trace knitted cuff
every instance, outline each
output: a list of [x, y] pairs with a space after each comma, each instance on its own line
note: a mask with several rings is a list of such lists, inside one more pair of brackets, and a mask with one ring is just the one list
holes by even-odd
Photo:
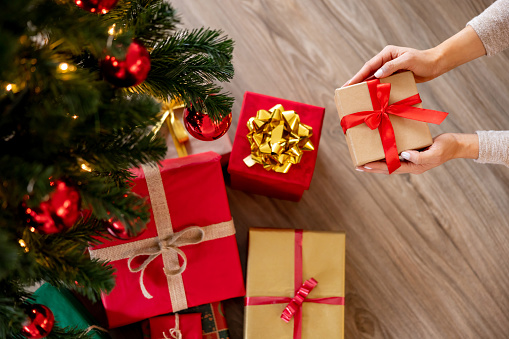
[[470, 25], [475, 31], [484, 45], [487, 55], [492, 56], [509, 47], [509, 0], [497, 0], [483, 12], [468, 22], [467, 25]]
[[509, 131], [476, 131], [479, 139], [479, 156], [477, 160], [473, 160], [479, 163], [486, 163], [503, 164], [509, 167]]

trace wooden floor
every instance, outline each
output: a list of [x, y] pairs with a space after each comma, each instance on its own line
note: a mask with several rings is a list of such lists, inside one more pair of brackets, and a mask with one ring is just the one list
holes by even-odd
[[[299, 204], [227, 189], [235, 222], [241, 258], [245, 269], [247, 250], [247, 229], [252, 226], [344, 231], [347, 237], [346, 262], [346, 338], [509, 338], [509, 167], [478, 164], [471, 160], [455, 160], [419, 176], [404, 175], [396, 176], [373, 175], [353, 170], [333, 99], [334, 89], [342, 85], [370, 58], [388, 44], [408, 46], [422, 49], [432, 47], [463, 28], [467, 22], [490, 4], [491, 0], [223, 0], [173, 0], [185, 26], [220, 28], [236, 41], [234, 54], [235, 78], [225, 88], [235, 96], [234, 121], [229, 135], [233, 139], [244, 92], [251, 91], [325, 107], [326, 114], [315, 174], [310, 189]], [[441, 126], [431, 126], [432, 134], [509, 128], [509, 52], [492, 57], [484, 57], [418, 87], [426, 107], [447, 111], [451, 114]], [[232, 339], [242, 338], [243, 302], [239, 299], [225, 302]]]

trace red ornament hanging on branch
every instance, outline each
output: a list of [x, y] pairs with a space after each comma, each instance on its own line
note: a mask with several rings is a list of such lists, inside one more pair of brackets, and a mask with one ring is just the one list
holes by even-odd
[[138, 236], [144, 232], [146, 228], [144, 228], [137, 233], [130, 232], [121, 221], [120, 221], [116, 218], [110, 218], [107, 223], [107, 229], [110, 234], [116, 238], [123, 240], [128, 240], [134, 238]]
[[75, 4], [80, 8], [90, 12], [92, 13], [96, 13], [105, 14], [111, 10], [116, 4], [119, 0], [74, 0]]
[[50, 234], [60, 232], [73, 226], [80, 216], [80, 197], [79, 193], [74, 187], [70, 186], [64, 181], [58, 180], [51, 183], [56, 188], [53, 192], [49, 194], [48, 198], [35, 208], [31, 208], [24, 206], [25, 212], [28, 218], [27, 221], [30, 227], [34, 227], [35, 231], [42, 234]]
[[25, 338], [35, 339], [44, 338], [51, 333], [54, 325], [54, 316], [51, 310], [47, 307], [41, 304], [33, 304], [28, 307], [26, 311], [27, 317], [26, 321], [22, 324], [22, 328], [21, 333]]
[[133, 40], [129, 46], [125, 50], [125, 55], [122, 59], [109, 54], [101, 61], [102, 74], [106, 80], [115, 86], [120, 87], [129, 87], [141, 84], [146, 79], [150, 69], [150, 57], [148, 52], [144, 46], [139, 41]]
[[223, 136], [228, 130], [232, 121], [232, 114], [231, 112], [220, 121], [213, 121], [208, 114], [195, 110], [190, 104], [190, 107], [186, 107], [183, 114], [184, 125], [190, 134], [197, 139], [204, 141], [210, 141], [215, 140]]

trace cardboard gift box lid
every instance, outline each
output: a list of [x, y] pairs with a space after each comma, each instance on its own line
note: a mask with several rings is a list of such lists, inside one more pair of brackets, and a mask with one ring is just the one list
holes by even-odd
[[[377, 161], [385, 158], [384, 152], [378, 129], [372, 130], [364, 123], [347, 130], [346, 135], [347, 144], [349, 149], [352, 160], [355, 166], [360, 166], [370, 162]], [[407, 150], [422, 149], [432, 144], [432, 137], [428, 127], [427, 123], [391, 115], [388, 116], [393, 125], [398, 153]], [[374, 110], [371, 100], [367, 82], [363, 82], [355, 85], [335, 89], [335, 100], [340, 119], [346, 115], [358, 112]], [[380, 79], [380, 83], [391, 83], [391, 89], [390, 93], [389, 104], [402, 100], [418, 93], [413, 74], [412, 72], [403, 72], [392, 75], [386, 78]], [[413, 106], [422, 108], [422, 104], [418, 104]]]
[[[324, 108], [256, 93], [250, 92], [245, 92], [244, 98], [239, 119], [229, 164], [228, 171], [232, 176], [238, 175], [250, 179], [262, 181], [274, 181], [293, 186], [297, 186], [304, 190], [309, 189], [315, 166], [319, 145], [321, 132], [325, 110]], [[301, 162], [292, 166], [287, 174], [277, 173], [273, 171], [267, 171], [259, 164], [249, 167], [244, 163], [243, 159], [250, 155], [251, 149], [247, 136], [249, 131], [247, 124], [249, 118], [256, 116], [257, 111], [262, 109], [267, 110], [280, 103], [286, 110], [293, 110], [299, 115], [301, 122], [313, 128], [313, 134], [310, 139], [316, 149], [313, 151], [304, 151]]]
[[[180, 158], [163, 160], [159, 168], [165, 197], [173, 232], [178, 232], [193, 226], [203, 227], [229, 221], [231, 217], [218, 154], [210, 152]], [[187, 267], [181, 275], [188, 307], [241, 296], [245, 294], [241, 267], [235, 234], [225, 237], [179, 247], [187, 258]], [[159, 255], [146, 267], [143, 280], [146, 289], [154, 298], [148, 299], [144, 296], [140, 284], [140, 272], [132, 273], [128, 267], [128, 258], [123, 258], [110, 262], [116, 270], [116, 285], [109, 295], [103, 294], [102, 299], [107, 315], [110, 328], [121, 326], [162, 314], [174, 311], [170, 296], [167, 278], [163, 270], [163, 256]], [[150, 220], [145, 231], [137, 237], [130, 240], [112, 239], [94, 247], [90, 251], [92, 257], [100, 250], [110, 247], [123, 245], [136, 242], [141, 243], [158, 236], [154, 218], [154, 212], [151, 208]], [[143, 197], [148, 197], [151, 202], [144, 171], [139, 168], [132, 171], [135, 175], [133, 192]], [[179, 264], [183, 265], [183, 259], [179, 256]], [[156, 208], [162, 209], [160, 202]]]
[[[293, 339], [294, 317], [288, 324], [281, 319], [281, 315], [287, 304], [281, 303], [258, 305], [249, 305], [248, 299], [254, 297], [286, 297], [293, 298], [295, 294], [296, 246], [296, 231], [285, 229], [263, 229], [251, 228], [249, 232], [249, 247], [247, 269], [247, 283], [245, 317], [244, 338], [252, 339], [265, 338]], [[319, 282], [314, 289], [309, 293], [308, 298], [320, 298], [345, 297], [345, 234], [335, 232], [303, 231], [302, 233], [302, 280], [313, 278]], [[336, 305], [305, 302], [302, 305], [302, 339], [327, 338], [343, 338], [344, 332], [344, 305]]]

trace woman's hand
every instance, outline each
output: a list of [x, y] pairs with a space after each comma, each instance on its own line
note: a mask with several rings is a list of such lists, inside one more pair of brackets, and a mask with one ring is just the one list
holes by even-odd
[[[419, 174], [438, 166], [452, 159], [463, 158], [477, 159], [479, 154], [479, 143], [477, 134], [469, 134], [448, 133], [437, 136], [434, 140], [433, 144], [427, 149], [421, 152], [411, 150], [402, 152], [401, 155], [406, 161], [401, 161], [401, 167], [397, 169], [394, 173], [398, 174], [405, 173]], [[356, 169], [364, 172], [388, 174], [387, 164], [382, 161], [376, 161], [357, 168]]]
[[348, 81], [342, 86], [352, 85], [363, 81], [372, 76], [379, 78], [383, 78], [388, 76], [399, 70], [409, 70], [413, 72], [417, 82], [425, 82], [437, 77], [446, 72], [462, 64], [486, 54], [485, 48], [477, 34], [471, 26], [468, 26], [436, 47], [426, 50], [418, 50], [410, 48], [393, 46], [387, 46], [383, 50], [370, 60]]
[[437, 49], [422, 50], [418, 50], [410, 48], [393, 46], [388, 45], [382, 51], [366, 63], [344, 86], [361, 82], [373, 75], [377, 78], [384, 78], [394, 73], [399, 70], [409, 70], [413, 72], [417, 83], [428, 81], [442, 74], [439, 67], [439, 54]]

